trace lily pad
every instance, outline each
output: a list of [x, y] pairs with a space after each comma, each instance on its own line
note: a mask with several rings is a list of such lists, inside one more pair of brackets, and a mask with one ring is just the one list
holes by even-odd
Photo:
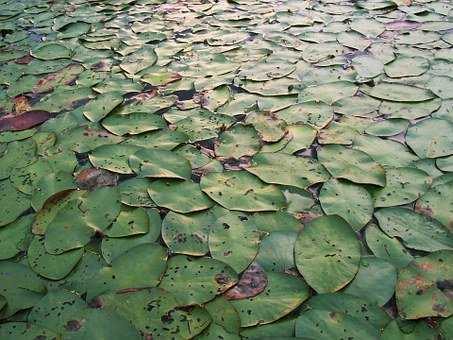
[[386, 178], [384, 169], [380, 164], [376, 162], [366, 153], [358, 150], [351, 149], [338, 145], [328, 145], [323, 147], [318, 153], [318, 158], [321, 164], [330, 172], [333, 177], [338, 178], [346, 179], [358, 184], [372, 184], [383, 187], [386, 182]]
[[[398, 237], [406, 247], [419, 250], [432, 251], [447, 249], [452, 249], [453, 245], [453, 237], [450, 232], [443, 227], [439, 222], [426, 216], [405, 208], [392, 207], [378, 210], [374, 214], [378, 221], [379, 225], [386, 234], [391, 237]], [[411, 227], [407, 228], [409, 224]]]
[[442, 250], [444, 251], [438, 251], [426, 256], [417, 258], [406, 267], [398, 270], [398, 279], [396, 289], [396, 299], [399, 312], [404, 319], [416, 319], [424, 317], [447, 317], [453, 314], [453, 302], [451, 298], [448, 294], [448, 288], [445, 284], [449, 282], [453, 274], [452, 269], [449, 265], [453, 259], [453, 251]]
[[[247, 171], [255, 175], [263, 181], [272, 184], [279, 184], [293, 186], [304, 189], [313, 184], [326, 181], [330, 176], [321, 164], [312, 159], [294, 156], [282, 153], [259, 153], [252, 158], [251, 166], [246, 168]], [[281, 164], [285, 164], [285, 168], [281, 168]]]
[[371, 220], [374, 209], [372, 196], [370, 194], [364, 187], [346, 181], [331, 179], [324, 183], [320, 193], [319, 199], [322, 207], [325, 212], [330, 215], [338, 215], [348, 222], [355, 231], [359, 231], [361, 229]]
[[217, 260], [208, 258], [202, 258], [196, 259], [182, 255], [178, 255], [169, 259], [167, 269], [163, 277], [159, 287], [172, 292], [176, 299], [183, 305], [201, 304], [211, 300], [217, 295], [222, 293], [237, 282], [237, 274], [231, 267]]
[[453, 142], [453, 123], [440, 119], [433, 118], [431, 119], [422, 121], [417, 124], [410, 127], [407, 132], [406, 141], [410, 148], [421, 158], [435, 158], [444, 156], [448, 156], [453, 153], [451, 146]]
[[148, 192], [151, 198], [158, 206], [166, 208], [179, 213], [187, 213], [205, 210], [213, 206], [214, 202], [202, 192], [199, 184], [188, 180], [184, 181], [159, 180], [152, 182], [148, 189]]
[[215, 201], [224, 207], [231, 210], [248, 211], [275, 211], [285, 207], [286, 201], [281, 191], [276, 187], [272, 185], [266, 185], [253, 175], [243, 172], [228, 171], [221, 173], [210, 173], [202, 177], [200, 184], [202, 191]]
[[140, 177], [163, 178], [190, 179], [192, 171], [190, 164], [185, 158], [169, 151], [163, 150], [142, 149], [135, 153], [129, 157], [129, 164], [132, 170]]
[[296, 240], [294, 253], [297, 268], [309, 285], [319, 293], [323, 293], [334, 292], [346, 286], [354, 277], [359, 269], [360, 257], [360, 244], [353, 230], [349, 224], [341, 218], [335, 215], [323, 216], [313, 220], [306, 225]]

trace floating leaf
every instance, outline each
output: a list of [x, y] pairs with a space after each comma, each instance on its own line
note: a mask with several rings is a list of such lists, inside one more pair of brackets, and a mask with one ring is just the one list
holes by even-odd
[[211, 207], [214, 203], [201, 190], [199, 184], [188, 180], [186, 181], [174, 181], [158, 180], [151, 183], [150, 187], [148, 188], [148, 192], [151, 198], [158, 206], [166, 208], [179, 213], [187, 213], [205, 210]]
[[187, 305], [200, 304], [212, 300], [216, 295], [220, 294], [237, 283], [237, 274], [231, 267], [215, 259], [205, 258], [195, 259], [182, 255], [178, 255], [169, 259], [166, 273], [164, 274], [159, 287], [171, 292], [182, 305]]
[[364, 152], [357, 150], [349, 149], [343, 146], [337, 145], [328, 145], [323, 147], [318, 153], [318, 157], [321, 164], [330, 172], [333, 177], [347, 179], [355, 183], [366, 184], [373, 184], [379, 186], [385, 186], [386, 180], [385, 172], [382, 166], [376, 162], [368, 155]]
[[238, 273], [246, 269], [257, 255], [260, 241], [260, 234], [258, 230], [254, 225], [247, 223], [243, 215], [238, 214], [229, 214], [218, 219], [211, 226], [209, 236], [209, 250], [212, 257], [229, 265]]
[[309, 285], [319, 293], [334, 292], [342, 288], [350, 282], [354, 277], [359, 269], [360, 255], [360, 244], [352, 228], [341, 218], [335, 215], [330, 216], [323, 216], [313, 220], [307, 224], [297, 238], [295, 245], [295, 260], [297, 268]]
[[378, 221], [379, 225], [386, 234], [391, 237], [398, 237], [406, 247], [419, 250], [429, 251], [433, 251], [445, 249], [452, 249], [453, 245], [453, 236], [439, 222], [424, 215], [416, 213], [406, 208], [391, 207], [378, 210], [374, 214]]
[[253, 175], [243, 172], [238, 172], [231, 171], [220, 173], [210, 173], [202, 177], [200, 184], [202, 191], [215, 201], [224, 207], [231, 210], [248, 211], [275, 211], [285, 206], [286, 202], [284, 196], [278, 188], [272, 185], [267, 185], [263, 183]]
[[417, 258], [406, 267], [398, 270], [398, 279], [396, 289], [396, 299], [399, 312], [403, 319], [416, 319], [424, 317], [447, 317], [453, 314], [453, 302], [448, 293], [449, 288], [448, 283], [453, 274], [450, 264], [453, 259], [453, 252], [444, 250], [435, 252], [427, 256]]
[[[313, 184], [322, 182], [328, 179], [329, 175], [322, 165], [314, 160], [308, 158], [298, 157], [282, 153], [259, 153], [253, 157], [251, 166], [246, 168], [247, 171], [255, 175], [265, 182], [267, 183], [288, 185], [297, 187], [304, 189]], [[281, 164], [285, 164], [285, 168], [281, 168]]]
[[241, 327], [248, 327], [256, 325], [272, 323], [290, 313], [300, 305], [304, 301], [309, 297], [309, 290], [305, 283], [297, 277], [280, 273], [267, 273], [268, 283], [265, 290], [261, 293], [251, 298], [236, 300], [232, 300], [231, 302], [240, 315]]
[[373, 203], [373, 199], [367, 190], [361, 186], [345, 181], [331, 179], [323, 184], [320, 194], [319, 199], [322, 207], [325, 212], [330, 215], [337, 215], [341, 217], [350, 224], [353, 229], [357, 231], [361, 229], [371, 220], [374, 208]]
[[132, 170], [140, 177], [163, 178], [190, 179], [192, 171], [190, 164], [185, 158], [169, 151], [163, 150], [158, 150], [142, 149], [135, 153], [129, 157], [129, 164]]

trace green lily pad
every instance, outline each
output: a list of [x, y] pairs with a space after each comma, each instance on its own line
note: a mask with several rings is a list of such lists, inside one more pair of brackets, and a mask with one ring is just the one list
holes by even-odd
[[379, 258], [369, 256], [371, 257], [362, 257], [361, 260], [359, 270], [353, 281], [350, 283], [344, 291], [344, 293], [360, 297], [381, 306], [387, 303], [394, 294], [396, 282], [397, 274], [396, 268], [388, 262]]
[[247, 327], [264, 324], [268, 324], [277, 320], [285, 316], [290, 313], [309, 297], [309, 290], [307, 285], [300, 278], [286, 274], [280, 273], [267, 273], [268, 281], [266, 289], [261, 293], [251, 298], [230, 301], [240, 315], [241, 327]]
[[348, 284], [354, 277], [359, 269], [360, 257], [360, 244], [355, 233], [349, 224], [341, 218], [335, 215], [318, 217], [307, 224], [296, 240], [294, 253], [297, 268], [304, 277], [308, 284], [319, 293], [335, 292]]
[[406, 141], [409, 147], [421, 158], [436, 158], [453, 154], [452, 148], [453, 138], [453, 123], [442, 119], [434, 118], [422, 121], [410, 127], [407, 132]]
[[368, 134], [375, 136], [379, 136], [384, 137], [393, 136], [398, 134], [404, 132], [409, 125], [409, 122], [403, 119], [399, 119], [395, 118], [396, 119], [389, 119], [375, 123], [368, 127], [365, 131]]
[[419, 76], [426, 72], [429, 68], [429, 63], [427, 59], [420, 57], [399, 57], [393, 61], [385, 66], [385, 72], [389, 77], [394, 78], [406, 77]]
[[10, 223], [15, 221], [21, 214], [31, 207], [31, 203], [29, 197], [16, 189], [10, 182], [9, 180], [0, 181], [0, 227], [4, 226]]
[[205, 210], [213, 206], [214, 202], [209, 199], [200, 189], [200, 185], [189, 180], [184, 181], [156, 180], [148, 187], [148, 192], [151, 198], [157, 205], [179, 213], [187, 213]]
[[399, 312], [402, 318], [407, 319], [417, 319], [425, 317], [447, 317], [453, 314], [453, 302], [451, 298], [448, 294], [448, 283], [453, 274], [450, 264], [453, 259], [453, 252], [444, 250], [431, 253], [424, 257], [420, 257], [411, 262], [407, 267], [403, 268], [398, 271], [398, 279], [396, 287], [396, 299]]
[[124, 174], [134, 174], [128, 162], [130, 156], [137, 152], [141, 148], [133, 145], [117, 144], [112, 145], [103, 145], [95, 149], [90, 153], [89, 157], [91, 164], [95, 167], [104, 169], [115, 173]]
[[408, 265], [413, 259], [412, 255], [408, 251], [400, 242], [397, 238], [390, 237], [380, 230], [378, 226], [374, 224], [370, 224], [366, 229], [365, 233], [365, 237], [366, 243], [368, 247], [376, 257], [385, 260], [390, 263], [397, 268], [402, 268]]
[[190, 310], [184, 309], [177, 309], [180, 305], [179, 301], [171, 293], [159, 288], [153, 288], [134, 292], [127, 292], [119, 295], [115, 294], [104, 295], [101, 298], [106, 310], [113, 310], [125, 318], [136, 328], [144, 334], [152, 334], [153, 339], [164, 340], [173, 337], [180, 339], [191, 339], [204, 330], [210, 324], [211, 319], [207, 311], [199, 307], [196, 307]]
[[182, 255], [177, 255], [169, 259], [167, 269], [163, 277], [159, 287], [171, 292], [182, 305], [187, 305], [200, 304], [212, 300], [215, 296], [220, 294], [237, 283], [237, 274], [231, 267], [217, 260], [208, 258], [202, 258], [196, 259]]
[[405, 208], [391, 207], [393, 208], [385, 208], [377, 210], [374, 214], [377, 219], [382, 230], [390, 237], [398, 237], [406, 247], [419, 250], [428, 251], [434, 251], [446, 249], [452, 249], [453, 245], [453, 237], [450, 232], [443, 227], [439, 222], [426, 216]]
[[417, 201], [416, 206], [416, 210], [434, 218], [440, 222], [452, 232], [452, 221], [453, 215], [452, 204], [452, 191], [453, 181], [448, 181], [443, 185], [435, 185], [428, 191]]
[[97, 122], [106, 116], [116, 107], [122, 103], [123, 99], [121, 93], [117, 92], [112, 92], [108, 93], [104, 93], [97, 96], [93, 99], [89, 101], [86, 105], [80, 108], [81, 111], [85, 117], [89, 120], [93, 122]]
[[131, 168], [138, 176], [142, 177], [161, 178], [190, 179], [192, 172], [190, 164], [185, 158], [169, 151], [163, 150], [142, 149], [135, 153], [129, 157], [129, 164]]
[[215, 114], [208, 111], [200, 111], [196, 113], [176, 122], [177, 131], [182, 132], [188, 136], [190, 142], [194, 142], [217, 137], [220, 131], [229, 127], [234, 123], [234, 119], [229, 116], [221, 114]]
[[134, 208], [124, 207], [119, 213], [115, 220], [109, 228], [105, 230], [105, 234], [109, 237], [122, 237], [138, 235], [142, 234], [146, 234], [149, 230], [149, 221], [147, 213], [144, 208]]
[[26, 244], [29, 239], [31, 235], [31, 225], [33, 221], [34, 215], [27, 215], [17, 219], [16, 221], [6, 226], [0, 227], [0, 260], [5, 260], [11, 258], [15, 256], [20, 252], [26, 250]]
[[13, 338], [16, 339], [22, 338], [23, 339], [38, 339], [36, 338], [48, 339], [57, 338], [57, 334], [52, 331], [40, 326], [35, 325], [24, 322], [7, 322], [9, 323], [4, 323], [0, 329], [0, 337], [3, 339]]
[[[329, 175], [323, 167], [318, 163], [311, 159], [299, 157], [281, 153], [261, 153], [253, 157], [251, 166], [245, 169], [255, 175], [265, 182], [275, 184], [280, 184], [294, 186], [303, 189], [313, 184], [325, 181], [329, 178]], [[281, 168], [281, 164], [286, 164], [284, 169]]]
[[2, 292], [2, 297], [6, 300], [6, 305], [0, 311], [0, 319], [4, 319], [13, 315], [19, 311], [31, 308], [40, 301], [42, 297], [46, 292], [46, 288], [43, 281], [28, 267], [23, 264], [5, 261], [0, 261], [0, 288]]
[[211, 225], [215, 223], [215, 217], [212, 210], [201, 211], [190, 214], [181, 214], [170, 211], [165, 217], [162, 224], [162, 237], [165, 243], [171, 252], [179, 254], [183, 254], [197, 256], [201, 256], [206, 255], [209, 251], [208, 238]]
[[378, 329], [374, 328], [366, 323], [362, 321], [343, 313], [324, 310], [313, 309], [305, 312], [296, 320], [296, 336], [320, 339], [339, 339], [339, 334], [352, 338], [363, 339], [371, 339], [375, 340], [379, 339], [379, 334]]
[[71, 54], [71, 50], [62, 44], [56, 43], [47, 43], [29, 52], [33, 57], [44, 60], [53, 60], [57, 59], [70, 58]]
[[184, 143], [188, 141], [188, 136], [184, 133], [180, 131], [164, 130], [160, 130], [158, 131], [154, 131], [132, 136], [126, 140], [123, 144], [126, 145], [131, 145], [151, 149], [167, 150], [171, 150]]
[[148, 46], [145, 46], [141, 48], [130, 54], [125, 57], [120, 65], [121, 69], [128, 73], [128, 74], [133, 75], [155, 64], [157, 60], [157, 55], [152, 47]]
[[239, 214], [230, 214], [217, 219], [217, 221], [211, 225], [209, 236], [209, 250], [212, 257], [229, 265], [238, 273], [244, 271], [250, 264], [256, 256], [258, 252], [260, 240], [260, 233], [256, 227], [250, 223], [244, 222], [244, 217]]
[[318, 158], [321, 164], [330, 172], [333, 177], [338, 178], [346, 179], [358, 184], [373, 184], [381, 187], [385, 186], [386, 180], [385, 172], [382, 166], [376, 162], [366, 153], [358, 150], [350, 149], [340, 145], [328, 145], [323, 147], [318, 153]]
[[442, 102], [439, 98], [433, 99], [421, 102], [409, 102], [411, 103], [397, 102], [383, 101], [381, 107], [380, 105], [379, 112], [382, 114], [389, 115], [393, 118], [401, 118], [411, 120], [413, 120], [424, 117], [429, 115], [440, 107]]
[[119, 188], [121, 195], [121, 203], [131, 206], [146, 207], [155, 207], [154, 203], [151, 199], [147, 191], [151, 181], [145, 178], [132, 178], [124, 181], [119, 184]]
[[60, 280], [68, 275], [80, 260], [83, 254], [83, 249], [74, 249], [58, 255], [51, 254], [46, 251], [44, 238], [36, 236], [31, 243], [28, 249], [28, 259], [31, 269], [43, 277], [53, 280]]
[[295, 268], [294, 255], [294, 246], [298, 233], [293, 231], [275, 231], [271, 233], [261, 241], [258, 254], [255, 260], [266, 272], [278, 272], [285, 273]]
[[348, 222], [355, 231], [358, 231], [364, 227], [372, 218], [374, 208], [372, 196], [370, 194], [364, 187], [346, 181], [331, 179], [324, 183], [319, 196], [319, 200], [324, 211], [330, 215], [338, 215]]
[[400, 168], [386, 168], [386, 183], [385, 187], [378, 189], [372, 191], [375, 207], [388, 207], [406, 204], [414, 201], [425, 193], [428, 189], [431, 183], [431, 178], [423, 171], [415, 168], [405, 167]]
[[130, 135], [134, 135], [150, 131], [158, 130], [166, 127], [165, 121], [159, 116], [160, 115], [138, 112], [126, 115], [122, 115], [112, 114], [102, 120], [102, 125], [105, 129], [114, 134], [121, 136], [128, 134]]
[[167, 254], [165, 248], [156, 243], [144, 243], [136, 246], [130, 249], [113, 259], [110, 266], [103, 267], [96, 273], [88, 284], [87, 289], [87, 298], [91, 299], [108, 292], [116, 292], [124, 290], [144, 288], [157, 286], [166, 267], [167, 261]]
[[382, 82], [371, 88], [363, 88], [362, 90], [367, 94], [373, 97], [380, 99], [398, 102], [420, 102], [435, 98], [435, 95], [430, 91], [426, 89], [418, 87], [407, 85], [402, 84], [385, 82]]
[[285, 121], [289, 124], [297, 124], [301, 123], [309, 125], [315, 128], [322, 128], [326, 126], [333, 118], [333, 110], [331, 106], [326, 104], [314, 101], [306, 102], [300, 104], [292, 105], [275, 113], [279, 118]]
[[14, 141], [7, 144], [6, 151], [2, 153], [0, 160], [0, 179], [5, 179], [10, 177], [15, 168], [20, 168], [25, 167], [33, 163], [36, 159], [35, 155], [36, 151], [36, 143], [32, 140], [28, 139], [23, 141]]
[[286, 203], [284, 196], [278, 188], [272, 185], [266, 185], [254, 176], [245, 172], [228, 171], [221, 173], [210, 173], [202, 177], [200, 184], [202, 191], [215, 201], [224, 207], [231, 210], [248, 211], [254, 212], [257, 211], [275, 211], [284, 207]]
[[237, 124], [230, 129], [220, 134], [215, 148], [215, 152], [217, 156], [225, 158], [235, 158], [237, 159], [243, 156], [252, 156], [260, 150], [261, 146], [260, 139], [256, 131], [252, 126]]

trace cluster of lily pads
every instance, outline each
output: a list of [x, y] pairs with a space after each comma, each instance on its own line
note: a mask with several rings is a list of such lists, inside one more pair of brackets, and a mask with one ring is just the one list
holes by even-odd
[[349, 1], [255, 0], [187, 1], [141, 0], [93, 1], [0, 0], [0, 339], [314, 339], [453, 339], [453, 3], [447, 0], [365, 0]]

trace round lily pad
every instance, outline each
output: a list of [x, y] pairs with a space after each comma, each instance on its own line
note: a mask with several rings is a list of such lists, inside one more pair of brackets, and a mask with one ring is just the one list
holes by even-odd
[[[322, 182], [326, 180], [330, 177], [328, 173], [321, 164], [312, 159], [300, 157], [282, 153], [259, 153], [252, 158], [251, 166], [246, 168], [247, 171], [255, 175], [265, 182], [273, 184], [279, 184], [293, 186], [304, 189], [313, 184]], [[285, 167], [280, 166], [285, 163]]]
[[398, 102], [420, 102], [435, 98], [435, 95], [429, 90], [423, 88], [407, 85], [402, 84], [385, 82], [382, 82], [369, 89], [364, 89], [365, 93], [375, 98]]
[[124, 207], [120, 212], [109, 228], [105, 230], [105, 234], [109, 237], [123, 237], [136, 235], [145, 234], [149, 231], [149, 221], [147, 213], [144, 208], [134, 208]]
[[374, 257], [364, 257], [361, 258], [359, 270], [353, 281], [350, 283], [344, 291], [344, 293], [360, 297], [381, 306], [387, 303], [394, 294], [396, 282], [397, 274], [396, 268], [390, 263], [382, 259]]
[[190, 179], [192, 171], [190, 164], [185, 158], [172, 152], [164, 150], [157, 150], [143, 149], [138, 151], [129, 157], [129, 164], [132, 170], [140, 177], [163, 178]]
[[440, 222], [451, 231], [452, 222], [453, 214], [453, 204], [452, 195], [453, 181], [448, 181], [442, 185], [435, 185], [422, 196], [416, 203], [416, 210], [422, 213], [434, 218]]
[[209, 252], [208, 241], [209, 232], [212, 224], [215, 222], [215, 216], [211, 210], [204, 211], [190, 214], [181, 214], [170, 211], [165, 217], [162, 224], [162, 237], [165, 243], [172, 253], [176, 253], [197, 256], [203, 256]]
[[237, 274], [231, 267], [217, 260], [208, 258], [202, 258], [196, 259], [182, 255], [177, 255], [169, 259], [167, 269], [163, 277], [159, 287], [171, 292], [182, 305], [187, 305], [200, 304], [211, 300], [215, 297], [234, 285], [237, 281]]
[[311, 287], [319, 293], [334, 292], [342, 288], [350, 282], [354, 277], [359, 269], [360, 257], [360, 244], [355, 233], [349, 224], [341, 218], [335, 215], [318, 217], [307, 224], [296, 240], [294, 254], [297, 268]]
[[275, 211], [284, 207], [286, 203], [284, 196], [278, 188], [272, 185], [267, 185], [251, 174], [245, 172], [230, 171], [221, 173], [210, 173], [202, 177], [200, 184], [202, 190], [215, 201], [224, 207], [231, 210], [248, 211]]
[[179, 213], [187, 213], [205, 210], [213, 206], [214, 202], [200, 190], [200, 185], [189, 180], [183, 181], [158, 180], [151, 183], [151, 184], [148, 188], [148, 192], [151, 198], [158, 206], [166, 208]]
[[256, 256], [258, 252], [260, 240], [260, 234], [255, 225], [247, 222], [244, 217], [237, 213], [223, 216], [211, 225], [209, 236], [209, 250], [212, 257], [230, 265], [238, 273], [246, 269]]
[[442, 119], [434, 118], [422, 121], [410, 127], [407, 132], [406, 141], [410, 148], [421, 158], [434, 158], [448, 156], [453, 153], [452, 149], [453, 137], [453, 123]]
[[338, 215], [347, 221], [354, 230], [358, 231], [361, 229], [371, 220], [374, 208], [372, 196], [370, 194], [365, 188], [356, 184], [341, 180], [331, 179], [324, 183], [319, 195], [319, 199], [322, 207], [325, 212], [330, 215]]
[[398, 270], [398, 279], [396, 287], [396, 299], [399, 312], [403, 319], [418, 319], [424, 317], [447, 317], [453, 314], [453, 302], [451, 298], [448, 294], [448, 283], [453, 274], [450, 264], [453, 259], [453, 252], [444, 250], [431, 253], [426, 256], [417, 258], [406, 267]]
[[386, 182], [386, 178], [384, 169], [380, 164], [376, 162], [366, 153], [358, 150], [350, 149], [340, 145], [328, 145], [322, 147], [318, 153], [318, 157], [321, 164], [330, 172], [333, 177], [346, 179], [358, 184], [372, 184], [383, 187]]
[[45, 248], [45, 242], [44, 238], [36, 236], [31, 243], [27, 253], [28, 259], [31, 269], [43, 277], [53, 280], [58, 280], [67, 276], [79, 261], [83, 254], [83, 249], [74, 249], [58, 255], [54, 255], [47, 252]]
[[[453, 235], [437, 221], [426, 216], [405, 208], [393, 207], [376, 210], [374, 214], [378, 221], [379, 225], [386, 234], [391, 237], [397, 237], [402, 240], [403, 244], [408, 248], [427, 251], [433, 251], [445, 249], [452, 249], [453, 245]], [[411, 228], [406, 227], [410, 224]]]
[[102, 126], [107, 130], [117, 135], [122, 136], [127, 134], [132, 135], [139, 134], [145, 132], [157, 130], [161, 129], [166, 127], [166, 123], [159, 115], [139, 112], [123, 115], [112, 114], [102, 120]]
[[130, 156], [137, 152], [140, 148], [136, 146], [131, 145], [117, 144], [114, 145], [104, 145], [97, 148], [92, 151], [89, 156], [90, 161], [94, 167], [96, 167], [111, 171], [112, 172], [122, 174], [134, 174], [128, 163], [128, 160]]
[[236, 300], [231, 301], [231, 302], [239, 314], [241, 322], [241, 327], [248, 327], [256, 325], [272, 323], [290, 313], [309, 297], [309, 290], [307, 285], [300, 278], [286, 274], [280, 273], [267, 273], [268, 281], [266, 289], [261, 293], [252, 298]]
[[251, 156], [257, 153], [260, 149], [260, 139], [255, 129], [251, 126], [237, 124], [227, 131], [223, 132], [219, 135], [218, 144], [216, 145], [215, 152], [217, 156], [227, 158], [239, 158], [243, 156]]
[[30, 197], [26, 195], [19, 191], [12, 185], [8, 179], [6, 180], [0, 181], [0, 227], [4, 226], [14, 221], [24, 212], [31, 207]]

